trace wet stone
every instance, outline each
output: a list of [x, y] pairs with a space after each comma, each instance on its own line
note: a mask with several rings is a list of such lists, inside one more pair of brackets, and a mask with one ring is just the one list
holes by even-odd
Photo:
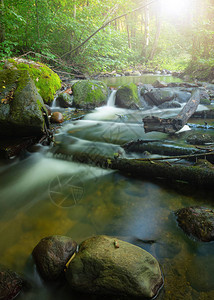
[[204, 242], [214, 241], [214, 210], [209, 208], [203, 207], [186, 207], [188, 208], [183, 208], [179, 210], [175, 213], [177, 217], [177, 221], [179, 226], [184, 230], [184, 232], [191, 236], [195, 237]]
[[76, 251], [77, 247], [77, 243], [70, 238], [71, 237], [54, 235], [52, 236], [46, 237], [41, 240], [34, 249], [32, 253], [34, 259], [37, 267], [40, 274], [44, 280], [51, 281], [59, 279], [63, 275], [66, 264], [72, 256]]
[[13, 299], [19, 294], [22, 289], [24, 284], [24, 280], [15, 272], [6, 268], [7, 267], [1, 266], [0, 267], [0, 299], [3, 300], [8, 300]]

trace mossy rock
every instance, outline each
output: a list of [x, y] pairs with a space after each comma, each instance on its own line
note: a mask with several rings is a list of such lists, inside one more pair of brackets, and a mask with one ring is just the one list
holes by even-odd
[[16, 68], [19, 70], [26, 70], [28, 71], [36, 86], [39, 93], [43, 99], [46, 104], [51, 103], [57, 90], [60, 89], [61, 85], [61, 81], [58, 75], [45, 65], [39, 62], [36, 62], [24, 59], [20, 59], [14, 58], [16, 59], [9, 59], [5, 63], [5, 68], [7, 68], [11, 69]]
[[64, 93], [59, 94], [59, 95], [56, 100], [56, 105], [60, 107], [65, 108], [72, 107], [72, 103], [73, 103], [72, 97], [68, 94], [64, 92]]
[[81, 80], [74, 84], [72, 88], [73, 92], [74, 99], [73, 102], [73, 106], [78, 108], [91, 109], [106, 104], [107, 97], [108, 95], [108, 90], [106, 84], [100, 81], [90, 80]]
[[138, 95], [138, 90], [137, 86], [133, 83], [128, 83], [130, 84], [126, 84], [120, 87], [117, 92], [116, 95], [115, 105], [122, 108], [132, 108], [132, 106], [136, 105], [136, 106], [140, 105], [140, 101]]
[[29, 75], [28, 71], [24, 70], [1, 70], [0, 73], [0, 136], [12, 137], [21, 136], [25, 136], [42, 135], [45, 123], [43, 113], [47, 112], [42, 99], [37, 90], [33, 81]]
[[91, 238], [90, 238], [81, 243], [79, 250], [74, 260], [71, 261], [66, 272], [66, 277], [70, 286], [74, 289], [85, 293], [107, 295], [118, 295], [134, 297], [149, 298], [154, 297], [162, 286], [163, 282], [159, 265], [156, 259], [150, 254], [144, 250], [131, 244], [115, 238], [106, 236], [96, 236]]

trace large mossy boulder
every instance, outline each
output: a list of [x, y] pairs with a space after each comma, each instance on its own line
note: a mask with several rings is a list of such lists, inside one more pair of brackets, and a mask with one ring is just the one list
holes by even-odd
[[97, 236], [90, 238], [81, 243], [79, 250], [75, 258], [69, 265], [66, 273], [66, 277], [71, 287], [79, 291], [87, 293], [106, 295], [104, 294], [129, 296], [134, 297], [146, 297], [150, 298], [155, 296], [158, 292], [163, 283], [159, 264], [153, 256], [144, 250], [131, 244], [111, 237], [103, 236]]
[[90, 109], [101, 106], [106, 104], [107, 97], [108, 95], [108, 90], [106, 84], [100, 81], [90, 80], [80, 80], [74, 84], [72, 88], [73, 92], [74, 99], [73, 100], [73, 106], [77, 108]]
[[54, 72], [48, 67], [46, 65], [39, 62], [23, 59], [13, 58], [15, 59], [9, 59], [9, 60], [5, 62], [5, 64], [4, 68], [13, 69], [23, 70], [27, 70], [28, 71], [30, 76], [33, 80], [36, 86], [39, 93], [43, 99], [44, 102], [48, 104], [52, 102], [54, 98], [54, 96], [57, 90], [60, 89], [61, 85], [61, 81], [58, 75]]
[[65, 236], [54, 235], [52, 236], [46, 237], [41, 240], [34, 249], [32, 253], [34, 259], [37, 266], [39, 272], [45, 281], [52, 281], [60, 279], [64, 273], [64, 269], [66, 268], [66, 264], [72, 256], [76, 251], [77, 247], [77, 243], [69, 237]]
[[43, 101], [37, 90], [33, 81], [29, 75], [28, 71], [24, 70], [1, 70], [0, 73], [0, 136], [8, 137], [42, 135], [45, 123], [43, 113], [46, 112], [46, 109]]
[[176, 213], [178, 225], [189, 235], [198, 239], [204, 242], [214, 241], [214, 210], [206, 207], [187, 207], [185, 208], [179, 209]]
[[137, 86], [133, 83], [129, 83], [122, 86], [117, 90], [116, 96], [115, 105], [122, 108], [132, 109], [133, 108], [137, 108], [140, 104], [140, 100], [138, 96], [138, 90]]

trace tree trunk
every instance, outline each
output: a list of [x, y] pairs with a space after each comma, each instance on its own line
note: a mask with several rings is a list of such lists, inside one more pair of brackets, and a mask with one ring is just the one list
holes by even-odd
[[39, 19], [39, 15], [38, 4], [38, 0], [35, 0], [36, 12], [37, 26], [37, 31], [38, 41], [40, 38], [40, 32]]
[[148, 179], [158, 179], [162, 178], [167, 179], [167, 182], [180, 181], [184, 181], [196, 186], [208, 187], [212, 188], [214, 184], [214, 170], [211, 168], [202, 168], [199, 166], [173, 165], [166, 161], [163, 162], [148, 160], [147, 161], [139, 159], [124, 159], [126, 158], [117, 159], [107, 158], [100, 155], [89, 154], [83, 153], [77, 153], [71, 157], [75, 161], [95, 165], [100, 167], [113, 169], [118, 170], [128, 175]]
[[3, 14], [4, 5], [4, 1], [2, 0], [0, 2], [0, 43], [3, 43], [5, 40], [5, 27], [3, 19], [4, 13]]
[[131, 46], [130, 33], [129, 28], [128, 17], [127, 16], [125, 17], [126, 21], [126, 26], [128, 39], [128, 43], [129, 49], [133, 48]]
[[[149, 8], [147, 5], [145, 8], [145, 23], [144, 40], [142, 52], [142, 55], [145, 57], [147, 57], [147, 52], [149, 44], [149, 23], [150, 21]], [[145, 3], [146, 5], [148, 2], [148, 0], [146, 0]]]
[[159, 39], [161, 30], [161, 19], [158, 13], [156, 15], [156, 33], [155, 38], [151, 52], [149, 56], [149, 59], [147, 60], [153, 60], [158, 44]]
[[145, 117], [143, 120], [144, 124], [145, 133], [152, 132], [150, 131], [155, 131], [167, 133], [174, 133], [178, 131], [186, 124], [188, 120], [195, 112], [200, 102], [200, 91], [197, 89], [192, 92], [192, 96], [177, 116], [173, 118], [164, 119], [152, 116]]

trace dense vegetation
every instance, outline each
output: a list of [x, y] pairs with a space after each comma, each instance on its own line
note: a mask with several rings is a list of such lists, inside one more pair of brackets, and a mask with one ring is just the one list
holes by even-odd
[[[191, 60], [197, 61], [201, 64], [214, 66], [213, 45], [214, 22], [213, 18], [214, 0], [188, 0], [184, 1], [168, 0], [75, 0], [0, 0], [0, 59], [21, 55], [31, 51], [30, 56], [36, 56], [41, 60], [47, 57], [45, 62], [55, 66], [65, 62], [67, 67], [63, 67], [65, 71], [84, 72], [93, 73], [103, 71], [121, 70], [125, 68], [140, 67], [177, 70], [183, 70]], [[100, 27], [105, 27], [77, 50], [74, 50]], [[111, 22], [106, 26], [109, 21], [132, 10], [135, 11]], [[169, 10], [171, 3], [174, 5], [174, 9]], [[180, 2], [184, 5], [176, 7]], [[134, 10], [139, 7], [143, 8]]]

